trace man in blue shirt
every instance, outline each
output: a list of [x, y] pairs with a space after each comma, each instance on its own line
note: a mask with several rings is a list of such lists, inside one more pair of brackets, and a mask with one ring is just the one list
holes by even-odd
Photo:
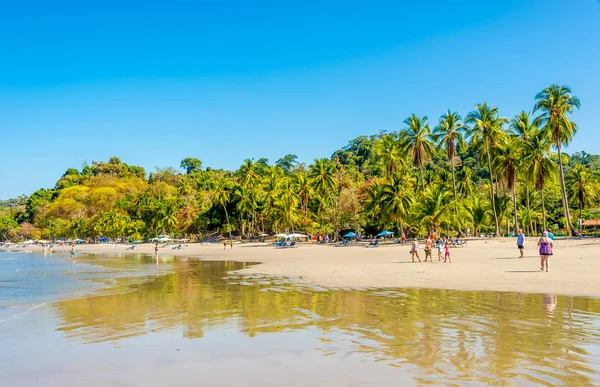
[[520, 254], [519, 258], [524, 258], [524, 246], [525, 236], [520, 228], [519, 230], [518, 228], [517, 245], [517, 246], [520, 252]]

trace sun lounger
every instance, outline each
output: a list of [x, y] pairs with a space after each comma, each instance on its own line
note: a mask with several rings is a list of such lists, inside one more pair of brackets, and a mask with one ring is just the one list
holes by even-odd
[[379, 240], [375, 240], [374, 242], [370, 242], [366, 247], [379, 247]]

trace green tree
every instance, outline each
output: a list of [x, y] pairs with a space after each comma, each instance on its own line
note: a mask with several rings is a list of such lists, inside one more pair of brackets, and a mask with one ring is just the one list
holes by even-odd
[[188, 175], [198, 171], [201, 171], [202, 166], [202, 162], [199, 159], [195, 158], [186, 158], [182, 160], [180, 164], [180, 168], [184, 169], [186, 173]]
[[466, 149], [466, 144], [463, 138], [466, 128], [463, 123], [460, 115], [456, 112], [451, 112], [449, 109], [445, 114], [441, 116], [438, 124], [434, 129], [433, 139], [437, 142], [439, 147], [444, 150], [451, 166], [453, 189], [455, 204], [457, 200], [457, 191], [455, 175], [455, 168], [456, 162], [460, 160], [458, 155], [457, 148]]
[[400, 139], [412, 162], [420, 171], [422, 189], [425, 191], [425, 184], [423, 174], [424, 165], [431, 159], [434, 152], [434, 146], [430, 140], [431, 136], [431, 132], [427, 117], [425, 116], [421, 118], [413, 114], [403, 122], [408, 126], [400, 132]]
[[[597, 183], [593, 177], [593, 176], [585, 166], [578, 164], [566, 177], [566, 184], [568, 187], [567, 192], [571, 201], [577, 204], [579, 211], [579, 219], [582, 219], [583, 215], [583, 209], [588, 206], [592, 205], [598, 193], [598, 188]], [[582, 227], [580, 223], [579, 227], [579, 231], [581, 234]]]
[[490, 178], [490, 198], [492, 205], [492, 209], [495, 225], [495, 234], [497, 237], [500, 233], [500, 229], [498, 219], [498, 214], [496, 209], [492, 163], [491, 148], [495, 146], [497, 140], [502, 134], [502, 126], [504, 119], [500, 118], [498, 114], [498, 108], [494, 106], [490, 106], [486, 102], [476, 105], [475, 110], [470, 112], [466, 118], [466, 122], [472, 125], [467, 131], [471, 139], [472, 146], [476, 148], [483, 142], [483, 152], [487, 159], [488, 170]]
[[561, 153], [561, 149], [563, 145], [568, 145], [577, 131], [577, 125], [568, 118], [574, 111], [580, 107], [580, 100], [571, 93], [571, 89], [567, 86], [551, 85], [536, 95], [536, 103], [534, 107], [534, 111], [540, 111], [541, 115], [536, 119], [558, 152], [559, 170], [559, 176], [561, 187], [563, 213], [568, 227], [573, 236], [577, 233], [571, 221], [565, 184], [564, 171]]

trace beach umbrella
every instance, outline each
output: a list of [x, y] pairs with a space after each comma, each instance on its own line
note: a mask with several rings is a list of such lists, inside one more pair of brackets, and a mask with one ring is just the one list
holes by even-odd
[[289, 234], [281, 233], [279, 234], [274, 235], [277, 237], [287, 237], [288, 235]]
[[344, 238], [349, 238], [356, 237], [357, 235], [356, 233], [352, 232], [348, 232], [345, 236], [344, 234]]
[[388, 231], [385, 230], [375, 236], [379, 236], [377, 237], [381, 236], [385, 236], [392, 235], [395, 233]]
[[308, 235], [301, 234], [297, 233], [296, 233], [289, 234], [289, 237], [294, 238], [308, 238]]

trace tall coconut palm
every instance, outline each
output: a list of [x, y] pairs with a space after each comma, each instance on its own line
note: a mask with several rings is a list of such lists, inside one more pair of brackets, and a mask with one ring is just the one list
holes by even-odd
[[504, 137], [498, 142], [496, 153], [493, 162], [496, 172], [505, 180], [507, 189], [511, 192], [513, 203], [514, 227], [514, 232], [516, 236], [519, 228], [518, 225], [518, 213], [516, 195], [516, 180], [517, 172], [520, 168], [521, 164], [521, 157], [517, 147], [517, 138], [513, 135], [502, 136]]
[[224, 210], [228, 227], [229, 239], [232, 240], [231, 227], [229, 219], [229, 215], [227, 209], [227, 204], [229, 203], [231, 196], [231, 184], [224, 178], [216, 180], [213, 190], [212, 195], [212, 202], [222, 207]]
[[[455, 204], [457, 200], [457, 191], [455, 175], [455, 167], [456, 163], [459, 159], [458, 156], [457, 147], [464, 149], [466, 144], [463, 138], [466, 128], [463, 123], [460, 115], [456, 112], [451, 112], [449, 109], [445, 114], [441, 116], [438, 124], [434, 129], [433, 139], [437, 142], [439, 147], [445, 150], [449, 162], [451, 166], [454, 198]], [[454, 211], [457, 211], [456, 206]]]
[[468, 114], [465, 121], [472, 125], [467, 131], [471, 139], [472, 146], [476, 147], [483, 142], [483, 151], [487, 159], [488, 169], [490, 177], [490, 197], [495, 224], [495, 235], [497, 236], [501, 233], [498, 220], [498, 214], [496, 208], [494, 188], [491, 152], [491, 148], [495, 147], [497, 139], [502, 135], [502, 126], [505, 120], [499, 117], [498, 108], [494, 106], [490, 106], [485, 102], [482, 104], [477, 104], [475, 110]]
[[526, 143], [523, 151], [524, 157], [523, 161], [527, 168], [525, 169], [527, 174], [531, 175], [536, 189], [540, 194], [542, 213], [542, 221], [543, 229], [546, 230], [546, 216], [544, 194], [544, 190], [547, 180], [556, 175], [557, 171], [557, 167], [550, 154], [550, 144], [545, 134], [539, 131], [532, 136], [530, 141]]
[[540, 111], [541, 115], [536, 119], [558, 152], [559, 166], [559, 175], [561, 186], [563, 213], [571, 233], [575, 235], [576, 231], [571, 221], [565, 184], [563, 164], [561, 154], [561, 147], [569, 144], [577, 130], [577, 125], [569, 119], [569, 115], [580, 107], [580, 100], [571, 93], [571, 89], [567, 86], [551, 85], [536, 95], [536, 103], [534, 107], [534, 111]]
[[425, 186], [423, 174], [424, 165], [430, 160], [435, 151], [431, 139], [431, 130], [429, 125], [427, 115], [421, 118], [414, 114], [412, 114], [403, 122], [408, 126], [401, 131], [400, 132], [400, 139], [403, 145], [404, 150], [408, 153], [410, 158], [413, 163], [420, 171], [422, 190], [425, 191]]
[[[576, 203], [579, 209], [579, 219], [582, 219], [582, 213], [584, 208], [591, 205], [598, 192], [598, 188], [596, 183], [593, 179], [593, 176], [584, 165], [578, 164], [566, 177], [566, 182], [568, 187], [567, 192], [572, 202]], [[581, 234], [582, 228], [581, 223], [579, 226], [579, 231]]]
[[337, 233], [337, 223], [335, 213], [335, 207], [333, 199], [333, 194], [338, 185], [338, 181], [336, 177], [336, 165], [331, 159], [316, 159], [314, 163], [310, 166], [309, 175], [314, 191], [320, 195], [319, 200], [323, 203], [329, 203], [334, 219], [334, 233]]
[[[518, 148], [521, 159], [524, 160], [527, 156], [533, 137], [538, 131], [535, 121], [530, 119], [530, 114], [524, 111], [522, 111], [510, 121], [510, 128], [515, 135], [519, 137]], [[529, 214], [530, 210], [530, 194], [529, 189], [532, 179], [532, 175], [528, 172], [527, 168], [522, 168], [520, 175], [525, 187], [525, 204]], [[531, 221], [527, 224], [531, 230]], [[529, 219], [534, 219], [530, 217]]]

